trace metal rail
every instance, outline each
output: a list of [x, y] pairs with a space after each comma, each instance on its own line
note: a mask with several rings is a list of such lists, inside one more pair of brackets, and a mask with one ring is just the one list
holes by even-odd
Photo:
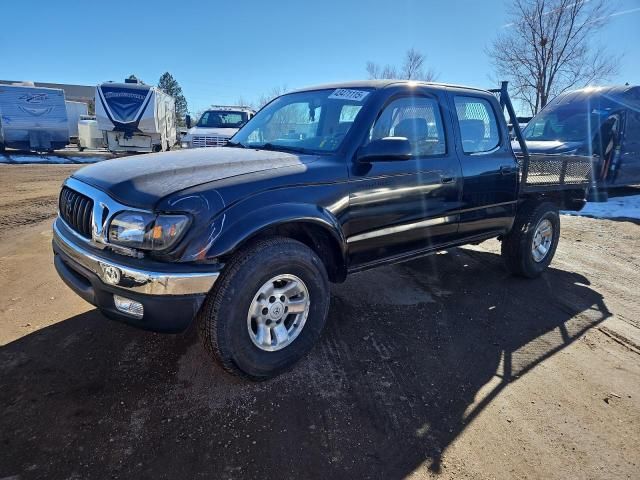
[[499, 89], [489, 89], [493, 94], [497, 94], [502, 111], [506, 110], [512, 126], [514, 135], [520, 146], [520, 151], [516, 156], [521, 167], [520, 175], [519, 194], [559, 190], [587, 188], [591, 181], [592, 171], [592, 158], [588, 156], [571, 154], [553, 154], [539, 153], [531, 154], [528, 149], [507, 89], [509, 82], [503, 81]]
[[500, 89], [490, 89], [489, 91], [495, 94], [499, 94], [499, 102], [503, 111], [506, 108], [516, 139], [520, 146], [523, 159], [523, 165], [520, 189], [523, 190], [527, 183], [529, 169], [530, 167], [530, 157], [526, 143], [524, 140], [522, 132], [514, 109], [508, 93], [508, 81], [502, 81]]

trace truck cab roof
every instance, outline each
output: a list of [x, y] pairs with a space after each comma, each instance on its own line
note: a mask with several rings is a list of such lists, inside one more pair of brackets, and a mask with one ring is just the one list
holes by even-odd
[[364, 88], [377, 90], [393, 86], [424, 86], [438, 88], [458, 88], [471, 90], [488, 93], [485, 89], [460, 85], [437, 82], [429, 82], [413, 80], [381, 79], [376, 79], [372, 80], [364, 80], [344, 82], [321, 84], [298, 89], [287, 93], [294, 93], [308, 91], [330, 89], [351, 89]]

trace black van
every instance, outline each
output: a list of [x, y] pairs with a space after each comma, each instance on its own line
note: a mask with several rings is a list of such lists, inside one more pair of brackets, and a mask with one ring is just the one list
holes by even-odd
[[555, 98], [529, 122], [523, 133], [530, 153], [587, 155], [594, 157], [593, 186], [599, 190], [605, 191], [609, 187], [640, 184], [640, 86], [611, 86], [609, 87], [591, 87], [564, 93]]

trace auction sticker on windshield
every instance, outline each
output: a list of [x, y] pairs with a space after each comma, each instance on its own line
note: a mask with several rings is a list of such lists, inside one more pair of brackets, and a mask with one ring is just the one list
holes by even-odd
[[357, 101], [361, 101], [371, 92], [365, 91], [346, 89], [337, 89], [327, 98], [331, 99], [350, 100]]

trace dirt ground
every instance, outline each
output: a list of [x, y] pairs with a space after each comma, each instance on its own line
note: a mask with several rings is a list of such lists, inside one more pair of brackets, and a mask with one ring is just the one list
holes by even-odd
[[640, 226], [633, 223], [563, 216], [560, 247], [549, 272], [534, 282], [511, 277], [503, 270], [496, 240], [357, 275], [332, 288], [332, 303], [327, 328], [319, 344], [293, 371], [267, 383], [249, 383], [229, 377], [205, 355], [193, 330], [181, 335], [161, 335], [141, 331], [107, 320], [63, 285], [52, 265], [50, 228], [60, 182], [78, 166], [30, 166], [0, 165], [0, 478], [335, 478], [475, 478], [639, 478], [640, 456]]

